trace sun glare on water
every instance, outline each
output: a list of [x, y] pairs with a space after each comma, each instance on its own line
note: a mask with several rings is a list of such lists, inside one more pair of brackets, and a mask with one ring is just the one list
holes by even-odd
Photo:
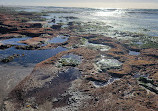
[[107, 9], [105, 10], [96, 12], [94, 15], [96, 16], [100, 16], [111, 17], [120, 17], [124, 15], [125, 13], [125, 11], [121, 9], [114, 9], [116, 10], [112, 9], [113, 10], [109, 9]]

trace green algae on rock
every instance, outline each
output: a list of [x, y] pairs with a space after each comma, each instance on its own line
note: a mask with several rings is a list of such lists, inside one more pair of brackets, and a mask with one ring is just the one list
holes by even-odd
[[74, 67], [78, 65], [79, 63], [80, 62], [76, 60], [71, 58], [63, 58], [59, 60], [59, 63], [63, 66], [73, 66]]
[[81, 40], [81, 44], [86, 47], [91, 49], [103, 51], [107, 51], [111, 49], [111, 47], [106, 45], [100, 44], [89, 43], [87, 39], [83, 38]]
[[100, 70], [105, 70], [109, 68], [119, 68], [122, 64], [122, 63], [115, 59], [103, 59], [99, 60], [96, 64]]
[[81, 59], [80, 56], [72, 54], [66, 54], [68, 55], [64, 55], [58, 62], [59, 62], [58, 64], [59, 68], [61, 66], [70, 66], [74, 67], [80, 64], [81, 63]]
[[110, 48], [110, 47], [106, 45], [98, 44], [89, 43], [86, 45], [89, 49], [90, 48], [97, 50], [103, 51], [107, 51], [112, 48]]

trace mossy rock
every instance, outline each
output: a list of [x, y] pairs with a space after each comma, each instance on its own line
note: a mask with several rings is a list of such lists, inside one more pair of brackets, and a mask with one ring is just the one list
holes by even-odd
[[59, 60], [59, 63], [63, 66], [70, 66], [74, 67], [80, 64], [80, 61], [76, 60], [77, 59], [67, 58], [63, 58]]
[[84, 45], [89, 42], [88, 41], [86, 38], [81, 38], [80, 40], [82, 45]]
[[97, 60], [96, 64], [99, 69], [103, 71], [107, 71], [105, 70], [115, 68], [120, 68], [122, 65], [122, 63], [117, 60], [113, 59], [102, 59], [98, 61]]
[[146, 43], [141, 46], [141, 48], [156, 48], [157, 50], [158, 46], [158, 43], [150, 41], [147, 41]]

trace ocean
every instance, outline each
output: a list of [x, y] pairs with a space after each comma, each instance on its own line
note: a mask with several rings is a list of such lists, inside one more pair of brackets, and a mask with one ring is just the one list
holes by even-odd
[[[19, 10], [34, 12], [53, 11], [53, 13], [49, 13], [49, 15], [47, 16], [45, 16], [48, 20], [54, 18], [58, 19], [59, 18], [70, 16], [76, 17], [79, 19], [75, 19], [72, 21], [76, 21], [84, 23], [88, 26], [82, 27], [86, 30], [83, 32], [88, 33], [99, 33], [103, 35], [107, 35], [113, 37], [128, 37], [131, 35], [126, 33], [137, 33], [142, 35], [149, 36], [158, 37], [158, 9], [109, 9], [103, 8], [99, 9], [95, 8], [88, 8], [60, 7], [25, 7], [22, 9]], [[63, 19], [62, 23], [64, 21]]]

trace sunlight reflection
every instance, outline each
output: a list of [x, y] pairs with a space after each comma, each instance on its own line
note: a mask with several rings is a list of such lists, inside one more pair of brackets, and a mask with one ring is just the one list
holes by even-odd
[[112, 17], [119, 17], [124, 16], [126, 12], [124, 11], [126, 10], [116, 9], [112, 9], [114, 10], [108, 9], [105, 10], [105, 9], [102, 11], [97, 12], [93, 15], [97, 16], [101, 16]]

